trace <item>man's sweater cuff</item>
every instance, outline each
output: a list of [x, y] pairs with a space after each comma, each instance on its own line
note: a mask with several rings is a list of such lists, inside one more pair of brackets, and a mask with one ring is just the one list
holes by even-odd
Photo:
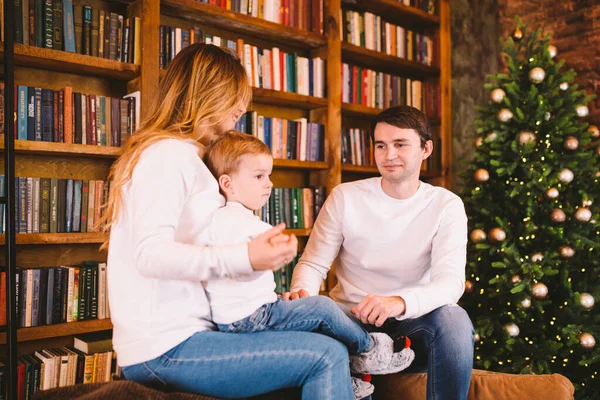
[[396, 295], [402, 297], [405, 303], [405, 313], [402, 315], [395, 318], [398, 320], [402, 320], [414, 318], [418, 315], [419, 311], [418, 299], [415, 293], [411, 291], [405, 291], [407, 292], [402, 292]]

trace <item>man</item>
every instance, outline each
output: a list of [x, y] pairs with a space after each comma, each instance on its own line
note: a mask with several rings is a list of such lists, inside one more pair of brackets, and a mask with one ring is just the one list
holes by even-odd
[[464, 290], [467, 235], [467, 219], [461, 198], [446, 189], [419, 181], [421, 164], [432, 152], [431, 128], [425, 115], [414, 107], [400, 106], [382, 111], [374, 120], [374, 155], [381, 177], [341, 184], [334, 189], [322, 208], [302, 257], [294, 271], [291, 290], [283, 297], [292, 299], [318, 294], [320, 285], [334, 261], [337, 284], [329, 294], [333, 299], [350, 308], [350, 312], [369, 329], [388, 333], [393, 337], [408, 336], [417, 355], [409, 371], [427, 371], [427, 399], [467, 399], [473, 360], [473, 328], [467, 313], [456, 304]]

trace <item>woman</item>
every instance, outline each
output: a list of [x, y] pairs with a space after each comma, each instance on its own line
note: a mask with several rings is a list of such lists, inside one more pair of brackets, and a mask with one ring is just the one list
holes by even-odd
[[160, 85], [159, 96], [142, 127], [127, 142], [123, 154], [111, 170], [111, 191], [104, 219], [111, 233], [108, 251], [108, 281], [111, 316], [114, 325], [113, 344], [126, 378], [155, 388], [184, 391], [227, 398], [251, 396], [287, 387], [301, 386], [304, 399], [352, 399], [347, 350], [339, 342], [319, 334], [300, 332], [268, 332], [256, 334], [227, 334], [214, 331], [207, 300], [201, 281], [248, 273], [254, 270], [276, 270], [294, 257], [297, 250], [297, 238], [282, 234], [283, 225], [276, 227], [246, 244], [213, 248], [202, 246], [203, 234], [213, 212], [224, 204], [216, 181], [201, 160], [204, 148], [213, 138], [232, 128], [251, 100], [251, 89], [244, 69], [233, 53], [211, 45], [197, 44], [185, 48], [172, 60]]

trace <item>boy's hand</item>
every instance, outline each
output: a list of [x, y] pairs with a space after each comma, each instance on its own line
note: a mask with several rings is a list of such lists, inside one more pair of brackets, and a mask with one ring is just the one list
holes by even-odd
[[268, 270], [277, 270], [293, 260], [297, 253], [298, 242], [295, 235], [285, 235], [282, 233], [286, 225], [282, 223], [264, 233], [255, 237], [248, 245], [249, 258], [253, 269], [257, 271]]
[[310, 297], [310, 295], [306, 290], [302, 289], [298, 290], [300, 291], [294, 292], [286, 292], [281, 295], [283, 296], [281, 296], [283, 300], [296, 300], [300, 298], [309, 297]]

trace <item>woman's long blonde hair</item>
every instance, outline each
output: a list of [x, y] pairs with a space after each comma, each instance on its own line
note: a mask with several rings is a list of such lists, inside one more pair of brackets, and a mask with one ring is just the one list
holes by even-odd
[[[159, 84], [159, 92], [140, 128], [125, 143], [123, 153], [112, 166], [109, 175], [110, 191], [104, 214], [98, 223], [103, 226], [105, 231], [109, 231], [112, 225], [118, 220], [123, 203], [122, 188], [128, 181], [143, 151], [157, 141], [168, 138], [183, 139], [191, 138], [199, 142], [206, 131], [214, 128], [241, 108], [245, 108], [250, 103], [252, 94], [245, 69], [232, 51], [212, 45], [202, 44], [194, 44], [182, 49], [169, 64], [164, 77]], [[108, 239], [100, 248], [105, 249], [108, 245]]]

